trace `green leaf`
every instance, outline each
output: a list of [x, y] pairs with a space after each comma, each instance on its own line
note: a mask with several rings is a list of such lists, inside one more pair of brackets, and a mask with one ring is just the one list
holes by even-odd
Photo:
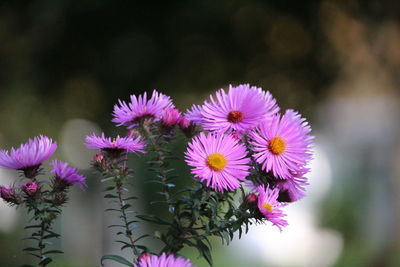
[[37, 228], [41, 228], [41, 225], [31, 225], [24, 227], [24, 229]]
[[154, 215], [138, 215], [135, 217], [139, 217], [137, 218], [150, 222], [162, 225], [172, 225], [172, 224]]
[[64, 252], [60, 250], [50, 250], [43, 253], [44, 254], [63, 254]]
[[151, 236], [149, 234], [145, 234], [139, 237], [133, 241], [135, 243], [141, 239], [147, 237]]
[[114, 177], [110, 177], [102, 179], [101, 178], [101, 182], [106, 182], [114, 179]]
[[51, 262], [52, 262], [52, 259], [48, 257], [44, 257], [44, 259], [39, 262], [40, 267], [41, 266], [45, 266]]
[[110, 191], [115, 189], [115, 186], [110, 186], [106, 187], [103, 191], [104, 192]]
[[139, 198], [132, 196], [130, 197], [124, 198], [124, 201], [131, 200], [135, 200]]
[[119, 209], [111, 208], [109, 208], [104, 211], [114, 211], [121, 212]]
[[23, 251], [39, 251], [40, 249], [39, 248], [27, 247], [28, 248], [24, 248]]
[[104, 195], [104, 198], [119, 198], [116, 196], [111, 194], [108, 194]]
[[124, 265], [134, 267], [133, 263], [132, 263], [124, 258], [118, 255], [117, 255], [107, 254], [109, 255], [105, 255], [101, 258], [101, 262], [102, 266], [104, 266], [103, 261], [106, 260], [112, 260], [119, 263], [124, 264]]

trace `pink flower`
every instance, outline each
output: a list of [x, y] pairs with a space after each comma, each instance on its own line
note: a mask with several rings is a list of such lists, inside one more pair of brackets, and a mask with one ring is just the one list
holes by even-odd
[[27, 143], [23, 144], [17, 149], [11, 148], [11, 151], [0, 150], [0, 167], [3, 167], [18, 170], [23, 170], [26, 177], [31, 178], [35, 177], [38, 173], [39, 166], [45, 161], [53, 155], [57, 148], [57, 144], [52, 141], [52, 139], [46, 136], [39, 136], [29, 139]]
[[189, 121], [196, 125], [201, 125], [203, 121], [202, 108], [200, 105], [194, 105], [196, 104], [192, 105], [191, 109], [186, 111], [185, 116]]
[[129, 128], [136, 127], [142, 122], [146, 120], [153, 121], [158, 121], [161, 119], [163, 111], [168, 108], [173, 108], [174, 106], [169, 96], [160, 93], [154, 90], [150, 99], [147, 99], [147, 94], [146, 92], [142, 95], [137, 96], [133, 95], [130, 96], [131, 101], [129, 103], [119, 100], [119, 105], [114, 105], [113, 117], [112, 121], [116, 123], [119, 126], [126, 126]]
[[192, 173], [202, 181], [205, 181], [207, 186], [209, 186], [218, 191], [222, 192], [225, 190], [234, 190], [240, 187], [241, 183], [249, 173], [248, 171], [250, 167], [248, 164], [250, 160], [247, 156], [247, 152], [245, 146], [241, 144], [235, 139], [228, 135], [216, 133], [208, 133], [206, 136], [204, 133], [200, 133], [200, 135], [192, 139], [185, 154], [185, 160], [192, 169]]
[[248, 84], [244, 84], [233, 88], [230, 84], [228, 94], [222, 89], [216, 92], [216, 101], [211, 95], [210, 99], [210, 103], [206, 102], [202, 107], [201, 116], [202, 114], [202, 126], [207, 130], [221, 132], [234, 131], [243, 133], [253, 129], [259, 125], [261, 121], [268, 120], [279, 111], [276, 101], [269, 92], [265, 92], [260, 88], [252, 87]]
[[274, 186], [280, 190], [279, 197], [279, 201], [284, 202], [294, 202], [299, 200], [305, 196], [305, 186], [308, 185], [307, 179], [304, 175], [310, 170], [306, 168], [304, 168], [295, 173], [292, 174], [292, 177], [285, 179], [277, 179], [274, 182]]
[[262, 186], [258, 186], [257, 189], [259, 194], [258, 199], [258, 205], [259, 211], [263, 214], [266, 219], [276, 226], [282, 231], [282, 227], [287, 226], [288, 222], [282, 218], [287, 215], [282, 212], [281, 208], [287, 204], [282, 204], [277, 201], [279, 194], [279, 189], [276, 188], [272, 190], [268, 186], [266, 187]]
[[288, 109], [283, 116], [275, 115], [271, 121], [265, 121], [255, 130], [250, 133], [250, 144], [253, 145], [254, 157], [256, 161], [262, 165], [262, 169], [268, 172], [271, 171], [276, 176], [283, 179], [290, 178], [292, 174], [301, 170], [308, 162], [312, 156], [311, 150], [314, 137], [309, 135], [311, 129], [307, 122], [298, 113]]
[[51, 172], [55, 175], [56, 187], [62, 191], [65, 187], [70, 186], [75, 184], [79, 185], [82, 190], [86, 187], [86, 178], [78, 173], [78, 169], [74, 168], [68, 166], [68, 163], [60, 161], [54, 160], [51, 162], [52, 168]]
[[145, 143], [139, 137], [135, 138], [127, 136], [128, 137], [118, 137], [114, 138], [106, 137], [103, 132], [101, 136], [97, 136], [94, 134], [86, 137], [86, 147], [90, 149], [108, 151], [114, 150], [121, 151], [126, 151], [131, 153], [138, 152], [144, 152]]
[[168, 255], [164, 252], [163, 254], [159, 256], [155, 255], [146, 255], [146, 257], [139, 258], [138, 264], [135, 265], [135, 267], [193, 267], [195, 266], [190, 263], [190, 261], [182, 257], [176, 257], [172, 254]]

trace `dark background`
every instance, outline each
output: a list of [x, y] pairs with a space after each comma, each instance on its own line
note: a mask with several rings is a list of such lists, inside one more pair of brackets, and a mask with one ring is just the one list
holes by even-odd
[[[290, 232], [269, 240], [269, 232], [276, 231], [268, 226], [264, 242], [270, 244], [263, 250], [250, 239], [238, 241], [232, 248], [221, 247], [215, 239], [216, 266], [243, 266], [255, 260], [253, 266], [395, 266], [400, 263], [399, 220], [399, 145], [400, 3], [393, 1], [239, 1], [231, 0], [209, 1], [44, 1], [0, 1], [0, 148], [8, 149], [40, 133], [51, 136], [60, 144], [56, 157], [72, 162], [88, 176], [90, 189], [85, 193], [74, 190], [74, 197], [57, 227], [67, 238], [60, 244], [66, 252], [54, 266], [98, 266], [98, 259], [104, 253], [119, 250], [111, 245], [110, 236], [100, 234], [110, 220], [103, 216], [99, 181], [88, 168], [92, 154], [86, 151], [82, 144], [85, 134], [101, 130], [109, 134], [124, 133], [124, 129], [114, 127], [110, 120], [113, 106], [119, 99], [127, 100], [129, 95], [158, 90], [173, 97], [175, 105], [183, 111], [194, 103], [200, 104], [211, 93], [230, 84], [249, 83], [270, 91], [283, 109], [292, 108], [301, 112], [312, 124], [317, 142], [310, 197], [292, 207], [313, 219], [311, 223], [303, 227], [293, 214], [290, 223], [302, 229], [315, 229], [297, 237]], [[20, 250], [23, 224], [26, 220], [24, 210], [15, 211], [2, 204], [0, 212], [0, 266], [16, 266], [22, 260]], [[1, 170], [0, 183], [8, 184], [14, 181], [15, 173]], [[139, 186], [133, 190], [139, 195], [147, 196], [152, 188]], [[261, 254], [254, 255], [241, 250], [240, 244], [252, 247]], [[297, 250], [288, 244], [298, 244], [290, 237], [299, 240], [308, 250]], [[197, 255], [189, 250], [186, 255], [195, 261]], [[177, 155], [184, 150], [184, 144], [177, 144]], [[145, 200], [138, 209], [151, 209]], [[329, 237], [323, 239], [319, 233], [322, 228]], [[196, 261], [201, 266], [206, 266], [203, 261]], [[143, 170], [137, 174], [148, 175]], [[239, 258], [236, 251], [243, 251]]]

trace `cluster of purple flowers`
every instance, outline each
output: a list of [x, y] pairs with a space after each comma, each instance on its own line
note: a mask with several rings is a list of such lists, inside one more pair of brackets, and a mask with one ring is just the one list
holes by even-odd
[[[129, 103], [121, 100], [114, 107], [112, 121], [119, 126], [125, 126], [129, 132], [126, 136], [113, 138], [107, 136], [103, 133], [99, 136], [93, 134], [86, 137], [86, 148], [102, 151], [93, 158], [93, 164], [101, 170], [110, 170], [113, 163], [115, 167], [122, 162], [125, 170], [126, 153], [145, 153], [152, 140], [152, 127], [156, 124], [162, 137], [168, 142], [168, 135], [175, 132], [176, 126], [190, 139], [184, 157], [196, 180], [208, 188], [222, 194], [246, 186], [252, 190], [242, 202], [250, 205], [257, 214], [254, 218], [269, 221], [281, 230], [287, 225], [282, 208], [291, 202], [301, 199], [305, 193], [305, 187], [308, 183], [306, 175], [309, 170], [307, 166], [312, 157], [312, 147], [314, 137], [310, 135], [311, 129], [305, 119], [297, 112], [290, 110], [281, 113], [277, 102], [269, 92], [247, 84], [230, 86], [227, 91], [220, 89], [201, 105], [195, 105], [183, 115], [173, 104], [171, 98], [154, 90], [149, 99], [147, 93], [137, 96], [131, 94]], [[0, 150], [0, 166], [21, 171], [29, 181], [23, 184], [17, 189], [14, 185], [10, 187], [0, 186], [0, 197], [10, 204], [20, 204], [36, 195], [40, 196], [45, 184], [38, 180], [37, 176], [42, 173], [42, 164], [52, 156], [58, 145], [46, 136], [37, 136], [18, 148], [8, 151]], [[43, 192], [65, 192], [69, 186], [76, 185], [85, 188], [85, 178], [65, 162], [54, 160], [51, 163], [53, 178], [50, 191]], [[188, 267], [192, 266], [188, 260], [163, 253], [159, 256], [143, 253], [135, 267], [170, 267], [175, 266]]]
[[[187, 118], [197, 125], [202, 126], [204, 130], [208, 130], [207, 134], [202, 133], [190, 142], [186, 154], [186, 161], [192, 168], [192, 173], [202, 181], [215, 190], [223, 192], [236, 189], [242, 186], [242, 180], [251, 187], [258, 197], [258, 208], [265, 218], [281, 229], [288, 224], [283, 218], [285, 214], [280, 209], [287, 204], [281, 202], [293, 202], [303, 198], [305, 190], [304, 186], [308, 184], [305, 175], [308, 171], [306, 167], [312, 156], [312, 145], [314, 137], [310, 135], [311, 129], [306, 120], [293, 110], [288, 110], [283, 114], [279, 114], [279, 108], [276, 101], [269, 92], [256, 87], [245, 84], [236, 87], [230, 86], [227, 93], [222, 89], [216, 92], [216, 98], [210, 97], [210, 101], [205, 101], [203, 105], [194, 105], [186, 114]], [[251, 179], [254, 175], [270, 177], [267, 183], [261, 184]]]
[[[9, 151], [5, 150], [0, 150], [0, 167], [21, 171], [29, 181], [21, 185], [19, 189], [14, 184], [8, 187], [4, 186], [0, 186], [0, 190], [1, 198], [10, 204], [19, 204], [23, 203], [24, 197], [29, 197], [39, 193], [42, 188], [41, 182], [36, 178], [41, 172], [41, 165], [54, 154], [57, 148], [57, 144], [49, 137], [41, 135], [28, 140], [28, 142], [23, 144], [18, 148], [11, 148]], [[52, 191], [63, 191], [68, 187], [76, 184], [83, 188], [86, 186], [86, 178], [78, 174], [78, 170], [76, 168], [68, 167], [68, 163], [54, 160], [51, 164], [52, 167], [51, 172], [54, 174]]]
[[[161, 121], [162, 124], [171, 127], [178, 124], [183, 131], [190, 129], [192, 138], [194, 126], [203, 131], [189, 142], [185, 157], [187, 164], [192, 167], [192, 174], [207, 186], [219, 192], [233, 191], [242, 186], [244, 182], [251, 187], [258, 197], [258, 208], [265, 218], [280, 228], [288, 223], [282, 218], [286, 215], [281, 212], [281, 207], [285, 206], [284, 202], [293, 202], [301, 199], [304, 195], [307, 180], [305, 176], [309, 169], [306, 167], [312, 156], [312, 145], [314, 137], [310, 135], [311, 129], [307, 122], [299, 113], [292, 110], [286, 110], [283, 114], [279, 113], [280, 109], [277, 102], [269, 92], [247, 84], [235, 86], [230, 86], [227, 92], [222, 89], [218, 90], [215, 97], [211, 96], [203, 105], [195, 105], [183, 115], [174, 107], [170, 97], [154, 91], [149, 100], [146, 94], [137, 97], [132, 95], [130, 104], [119, 100], [119, 105], [115, 105], [113, 115], [113, 121], [130, 129], [134, 129], [144, 123]], [[111, 140], [102, 145], [92, 137], [87, 137], [87, 143], [89, 148], [110, 149]], [[261, 184], [250, 178], [255, 175], [262, 175], [270, 177], [267, 183]], [[135, 139], [135, 145], [141, 143], [140, 139]], [[124, 148], [121, 142], [118, 148]], [[141, 152], [141, 148], [134, 151]]]

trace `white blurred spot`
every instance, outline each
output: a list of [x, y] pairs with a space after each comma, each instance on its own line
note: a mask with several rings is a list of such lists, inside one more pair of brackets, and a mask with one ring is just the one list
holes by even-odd
[[309, 202], [317, 202], [321, 200], [328, 192], [332, 183], [332, 171], [330, 163], [328, 158], [324, 150], [319, 146], [315, 144], [314, 153], [314, 159], [310, 163], [309, 168], [310, 166], [310, 172], [306, 175], [309, 181], [309, 185], [306, 189], [306, 196], [302, 201]]
[[74, 166], [80, 169], [86, 169], [90, 168], [90, 162], [92, 158], [95, 153], [95, 151], [87, 149], [84, 144], [86, 136], [95, 133], [97, 134], [101, 132], [100, 128], [94, 123], [90, 121], [82, 119], [73, 119], [66, 122], [63, 127], [61, 131], [61, 151], [66, 160], [70, 162]]
[[268, 221], [265, 224], [251, 227], [249, 233], [243, 236], [240, 241], [232, 243], [233, 252], [236, 256], [240, 250], [240, 255], [245, 255], [250, 258], [259, 258], [267, 264], [275, 266], [332, 266], [340, 255], [343, 247], [343, 238], [339, 232], [328, 229], [323, 229], [318, 226], [318, 205], [316, 205], [328, 192], [331, 185], [331, 167], [328, 159], [325, 153], [320, 146], [316, 146], [315, 149], [314, 159], [311, 164], [311, 171], [307, 176], [311, 185], [307, 187], [307, 194], [305, 198], [296, 203], [291, 204], [284, 208], [289, 225], [281, 232]]

